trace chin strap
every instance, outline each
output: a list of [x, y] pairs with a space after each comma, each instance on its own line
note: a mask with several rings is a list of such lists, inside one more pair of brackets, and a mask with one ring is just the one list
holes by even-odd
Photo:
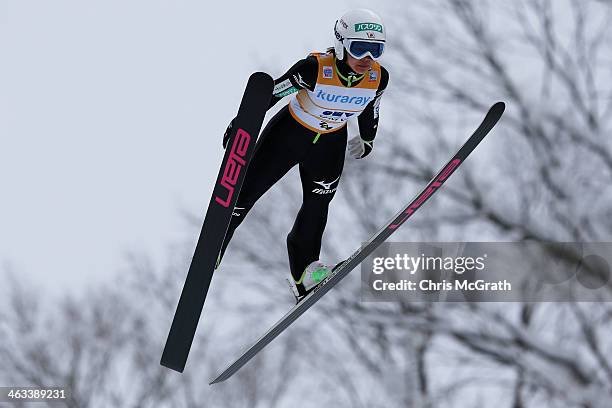
[[353, 83], [358, 82], [363, 78], [365, 74], [363, 74], [359, 76], [353, 74], [349, 74], [348, 77], [344, 76], [340, 71], [337, 64], [337, 57], [335, 60], [335, 65], [336, 71], [339, 77], [345, 81], [347, 82], [347, 87], [351, 87]]

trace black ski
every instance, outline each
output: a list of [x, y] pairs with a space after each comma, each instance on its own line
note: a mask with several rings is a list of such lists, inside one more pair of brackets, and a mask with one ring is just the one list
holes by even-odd
[[346, 260], [337, 265], [332, 273], [318, 286], [295, 306], [266, 333], [220, 374], [209, 384], [219, 383], [229, 378], [283, 331], [358, 265], [382, 243], [431, 197], [492, 129], [502, 116], [506, 105], [502, 102], [497, 102], [491, 107], [483, 121], [477, 129], [453, 157], [415, 198], [380, 230], [369, 239], [366, 244], [356, 251]]
[[273, 80], [267, 73], [257, 72], [250, 76], [237, 115], [234, 120], [230, 137], [212, 195], [193, 257], [161, 358], [161, 364], [181, 373], [184, 369], [216, 264], [242, 183], [272, 95], [274, 84]]

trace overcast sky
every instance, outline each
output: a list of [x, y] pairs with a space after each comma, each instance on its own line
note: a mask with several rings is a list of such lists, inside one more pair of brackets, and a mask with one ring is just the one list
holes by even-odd
[[246, 79], [251, 72], [273, 66], [269, 73], [276, 77], [311, 50], [322, 50], [333, 43], [332, 23], [348, 8], [364, 6], [367, 2], [331, 2], [318, 0], [288, 8], [284, 1], [248, 2], [155, 1], [47, 1], [25, 2], [0, 0], [0, 184], [2, 189], [0, 219], [0, 260], [39, 286], [44, 285], [53, 290], [72, 285], [77, 288], [115, 274], [126, 250], [144, 251], [162, 262], [167, 244], [185, 237], [186, 225], [179, 213], [181, 209], [204, 215], [223, 152], [219, 145], [224, 129], [237, 110]]

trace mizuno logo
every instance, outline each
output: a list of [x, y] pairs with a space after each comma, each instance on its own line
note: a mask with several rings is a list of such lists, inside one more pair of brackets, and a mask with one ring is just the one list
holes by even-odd
[[309, 86], [302, 78], [300, 73], [297, 73], [297, 75], [293, 75], [293, 77], [295, 81], [300, 87], [305, 88], [309, 88]]
[[314, 183], [319, 185], [324, 188], [316, 188], [312, 190], [313, 193], [320, 194], [329, 194], [335, 192], [337, 188], [331, 188], [331, 186], [339, 180], [340, 176], [339, 177], [331, 182], [319, 181], [314, 181]]

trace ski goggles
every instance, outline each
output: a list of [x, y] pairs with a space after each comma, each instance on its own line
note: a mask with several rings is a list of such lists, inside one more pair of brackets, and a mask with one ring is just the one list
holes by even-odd
[[380, 58], [383, 53], [384, 49], [384, 42], [372, 42], [355, 39], [345, 39], [345, 47], [351, 56], [357, 59], [362, 59], [369, 55], [372, 59], [376, 59]]

